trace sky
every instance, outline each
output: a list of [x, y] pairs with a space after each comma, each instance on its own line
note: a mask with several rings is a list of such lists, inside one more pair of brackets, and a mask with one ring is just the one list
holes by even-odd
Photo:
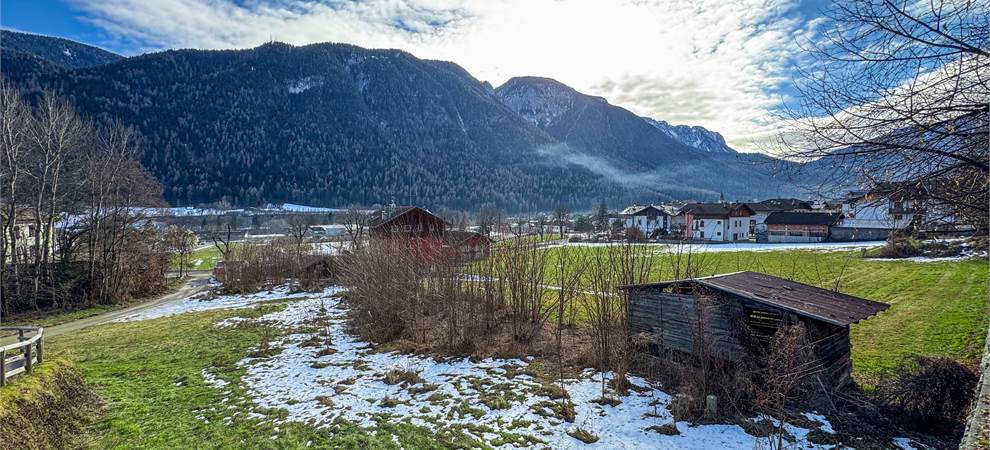
[[400, 48], [422, 58], [454, 61], [479, 78], [497, 86], [514, 76], [540, 76], [553, 78], [589, 95], [597, 95], [638, 114], [678, 124], [700, 125], [723, 134], [731, 146], [743, 151], [755, 151], [783, 126], [773, 112], [783, 104], [793, 102], [791, 83], [801, 62], [801, 43], [811, 40], [822, 23], [821, 12], [828, 0], [0, 0], [0, 27], [68, 38], [129, 56], [171, 48], [249, 48], [273, 39], [298, 45], [319, 42], [344, 42], [372, 48]]

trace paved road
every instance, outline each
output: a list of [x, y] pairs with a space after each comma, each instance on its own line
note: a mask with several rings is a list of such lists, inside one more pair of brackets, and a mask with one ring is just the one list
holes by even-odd
[[[197, 271], [195, 272], [187, 272], [185, 284], [177, 290], [173, 292], [149, 301], [121, 309], [94, 316], [84, 318], [45, 328], [44, 335], [46, 339], [90, 327], [108, 323], [120, 318], [146, 309], [181, 300], [197, 293], [205, 289], [211, 275], [209, 271]], [[16, 336], [0, 337], [0, 346], [16, 342]]]

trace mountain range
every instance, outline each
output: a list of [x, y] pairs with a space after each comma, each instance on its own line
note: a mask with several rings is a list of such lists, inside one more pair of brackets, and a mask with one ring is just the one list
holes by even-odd
[[789, 164], [762, 155], [735, 153], [719, 134], [700, 127], [672, 126], [663, 121], [640, 117], [599, 97], [588, 96], [550, 78], [516, 77], [496, 88], [477, 79], [455, 63], [419, 59], [404, 51], [370, 49], [331, 43], [296, 46], [275, 42], [244, 50], [171, 50], [125, 58], [102, 50], [62, 39], [4, 31], [0, 37], [0, 58], [4, 77], [23, 87], [30, 97], [51, 86], [70, 98], [81, 112], [99, 121], [118, 119], [135, 126], [145, 139], [143, 163], [162, 183], [170, 203], [184, 205], [226, 201], [235, 204], [290, 202], [333, 205], [384, 203], [391, 200], [472, 211], [485, 204], [515, 211], [545, 210], [563, 202], [582, 210], [601, 198], [613, 203], [678, 199], [714, 199], [724, 192], [728, 198], [744, 199], [797, 194], [797, 184], [773, 175], [771, 164]]

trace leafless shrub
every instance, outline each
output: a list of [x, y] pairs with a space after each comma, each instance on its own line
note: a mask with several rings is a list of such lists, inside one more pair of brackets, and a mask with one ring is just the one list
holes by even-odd
[[336, 267], [334, 260], [329, 256], [319, 254], [313, 247], [302, 246], [294, 240], [275, 239], [263, 244], [243, 244], [230, 247], [225, 260], [222, 278], [224, 290], [228, 292], [253, 292], [265, 286], [286, 283], [295, 283], [302, 289], [312, 290], [321, 288], [334, 279]]
[[957, 434], [962, 432], [971, 401], [972, 402], [978, 377], [973, 371], [950, 359], [942, 357], [935, 358], [912, 356], [905, 360], [895, 372], [895, 376], [882, 379], [878, 385], [875, 396], [882, 409], [907, 429], [926, 433], [943, 434]]
[[884, 246], [877, 250], [875, 256], [883, 258], [906, 258], [921, 255], [920, 242], [905, 233], [896, 231], [890, 234]]
[[784, 440], [787, 434], [784, 425], [789, 408], [796, 405], [796, 398], [801, 386], [813, 376], [821, 372], [822, 368], [819, 362], [814, 356], [813, 344], [808, 341], [805, 328], [799, 325], [788, 325], [780, 328], [774, 336], [761, 362], [761, 368], [754, 380], [755, 386], [753, 390], [755, 407], [765, 421], [774, 424], [768, 437], [768, 444], [771, 449], [780, 450], [784, 448]]
[[553, 305], [549, 305], [551, 297], [545, 282], [549, 268], [548, 253], [537, 248], [539, 243], [518, 239], [505, 244], [497, 254], [497, 273], [507, 290], [506, 295], [508, 314], [513, 338], [521, 343], [529, 343], [539, 331], [554, 310]]
[[[624, 380], [629, 369], [629, 311], [628, 298], [617, 290], [618, 286], [645, 282], [651, 276], [655, 253], [648, 248], [628, 243], [607, 246], [600, 251], [594, 252], [590, 259], [588, 274], [591, 290], [590, 295], [582, 297], [591, 328], [595, 337], [599, 368], [603, 374], [602, 385], [603, 398], [607, 395], [605, 373], [612, 370], [616, 379]], [[626, 383], [620, 382], [615, 384], [620, 394], [625, 394]]]
[[[428, 346], [439, 343], [444, 349], [458, 353], [470, 353], [479, 338], [484, 336], [486, 331], [497, 328], [498, 321], [494, 316], [502, 307], [498, 303], [501, 298], [497, 284], [491, 277], [479, 277], [480, 283], [459, 273], [463, 268], [454, 254], [444, 251], [428, 240], [410, 239], [373, 238], [363, 247], [344, 258], [339, 267], [342, 283], [349, 288], [347, 299], [352, 309], [351, 323], [359, 334], [373, 341], [383, 343], [402, 339]], [[473, 266], [487, 273], [494, 267], [479, 261]]]

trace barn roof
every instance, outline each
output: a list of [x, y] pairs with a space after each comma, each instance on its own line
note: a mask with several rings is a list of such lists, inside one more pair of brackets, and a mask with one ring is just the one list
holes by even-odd
[[621, 286], [620, 289], [632, 290], [648, 288], [662, 288], [679, 283], [694, 283], [725, 292], [839, 326], [845, 326], [858, 322], [889, 308], [889, 305], [761, 273], [745, 271], [700, 278]]
[[771, 225], [818, 225], [833, 226], [843, 218], [843, 214], [838, 212], [802, 212], [778, 211], [770, 214], [766, 219], [764, 223]]
[[428, 210], [424, 208], [416, 206], [396, 206], [394, 207], [377, 210], [371, 213], [371, 218], [368, 225], [372, 228], [380, 227], [410, 212], [418, 210], [422, 212], [426, 215], [446, 224], [446, 221]]

